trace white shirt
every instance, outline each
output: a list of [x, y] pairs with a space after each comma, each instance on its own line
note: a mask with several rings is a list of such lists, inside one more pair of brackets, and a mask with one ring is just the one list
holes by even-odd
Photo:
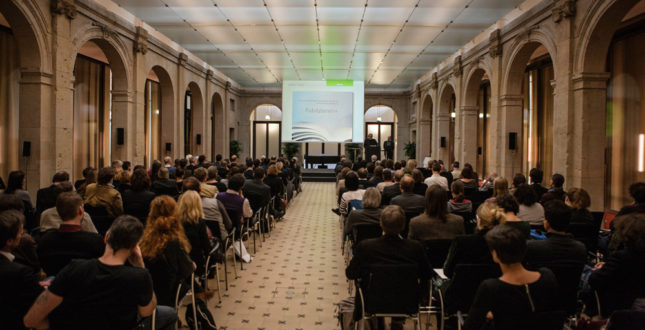
[[362, 200], [365, 190], [363, 189], [359, 189], [357, 190], [344, 192], [342, 196], [341, 197], [341, 202], [339, 206], [339, 210], [341, 214], [346, 215], [349, 213], [349, 202], [352, 200]]
[[4, 255], [10, 262], [13, 262], [15, 258], [15, 257], [12, 253], [4, 251], [0, 251], [0, 254]]
[[433, 185], [438, 185], [443, 189], [446, 191], [449, 191], [448, 182], [446, 178], [441, 176], [442, 175], [434, 173], [431, 177], [426, 178], [424, 182], [429, 188]]

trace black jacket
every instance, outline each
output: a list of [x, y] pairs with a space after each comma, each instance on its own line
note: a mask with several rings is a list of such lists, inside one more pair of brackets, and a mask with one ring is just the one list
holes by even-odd
[[124, 210], [124, 214], [132, 215], [137, 218], [143, 223], [145, 224], [150, 210], [150, 205], [151, 201], [155, 198], [155, 194], [148, 190], [136, 191], [128, 189], [122, 195], [123, 204]]
[[168, 195], [176, 199], [178, 198], [179, 192], [176, 181], [168, 179], [158, 179], [152, 184], [151, 189], [155, 196]]
[[243, 192], [244, 196], [248, 199], [251, 207], [254, 212], [267, 205], [271, 197], [271, 188], [267, 185], [261, 181], [253, 179], [254, 180], [247, 180], [243, 188]]
[[56, 200], [58, 192], [57, 185], [53, 184], [51, 186], [37, 190], [36, 206], [36, 210], [39, 215], [45, 210], [52, 207], [56, 207]]
[[382, 194], [381, 205], [389, 205], [392, 198], [393, 198], [401, 194], [400, 188], [400, 184], [401, 183], [397, 182], [393, 184], [385, 187]]
[[425, 205], [425, 197], [411, 192], [404, 192], [390, 200], [390, 205], [398, 205], [402, 207], [405, 212], [412, 212], [412, 213], [416, 212], [420, 213], [424, 211]]
[[587, 254], [585, 245], [575, 239], [569, 234], [546, 233], [548, 239], [540, 240], [529, 240], [527, 243], [527, 252], [524, 259], [525, 263], [529, 269], [537, 269], [541, 267], [548, 267], [554, 264], [572, 264], [579, 265], [581, 270], [585, 263]]
[[28, 267], [18, 263], [12, 262], [0, 253], [0, 307], [0, 323], [3, 329], [24, 329], [22, 319], [39, 294], [43, 290], [38, 283], [40, 274], [35, 272]]
[[264, 179], [264, 184], [268, 185], [270, 188], [272, 197], [277, 195], [279, 194], [281, 195], [284, 191], [284, 187], [282, 181], [282, 180], [279, 176], [273, 175], [269, 175]]
[[487, 231], [479, 231], [473, 234], [457, 236], [452, 242], [449, 252], [443, 267], [444, 273], [448, 278], [453, 278], [455, 268], [457, 264], [493, 264], [493, 261], [484, 237]]

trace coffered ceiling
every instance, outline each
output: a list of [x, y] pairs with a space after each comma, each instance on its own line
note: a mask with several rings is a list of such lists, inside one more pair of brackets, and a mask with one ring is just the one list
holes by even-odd
[[283, 80], [351, 79], [365, 81], [368, 87], [408, 87], [416, 80], [520, 4], [524, 0], [112, 0], [240, 84], [249, 87], [280, 86]]

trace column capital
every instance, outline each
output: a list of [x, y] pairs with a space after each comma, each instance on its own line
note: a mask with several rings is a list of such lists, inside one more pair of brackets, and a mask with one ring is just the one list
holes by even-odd
[[73, 19], [77, 16], [77, 12], [76, 5], [74, 0], [51, 0], [51, 12], [60, 15], [65, 15], [69, 19]]
[[611, 74], [607, 72], [600, 72], [594, 73], [584, 72], [573, 75], [572, 79], [573, 85], [573, 90], [588, 89], [607, 89], [607, 82], [610, 78]]
[[463, 116], [477, 116], [478, 110], [479, 112], [479, 107], [477, 106], [461, 106], [460, 111], [460, 115]]

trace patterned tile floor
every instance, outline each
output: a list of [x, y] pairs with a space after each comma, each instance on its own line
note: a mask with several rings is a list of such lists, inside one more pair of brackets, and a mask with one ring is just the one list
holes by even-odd
[[[302, 192], [291, 203], [284, 219], [280, 221], [261, 247], [259, 246], [252, 262], [244, 265], [243, 272], [237, 267], [239, 278], [235, 279], [231, 267], [232, 263], [229, 257], [229, 291], [224, 291], [223, 272], [220, 276], [222, 291], [222, 303], [218, 303], [217, 295], [207, 303], [219, 328], [224, 330], [297, 329], [340, 329], [335, 314], [335, 304], [348, 296], [348, 286], [344, 272], [345, 262], [340, 250], [341, 244], [341, 231], [337, 216], [329, 210], [335, 205], [334, 183], [304, 183]], [[251, 239], [245, 243], [248, 251], [253, 253], [253, 243]], [[412, 322], [406, 323], [406, 329], [413, 329]]]

